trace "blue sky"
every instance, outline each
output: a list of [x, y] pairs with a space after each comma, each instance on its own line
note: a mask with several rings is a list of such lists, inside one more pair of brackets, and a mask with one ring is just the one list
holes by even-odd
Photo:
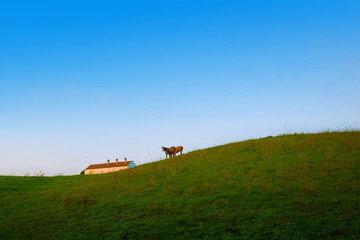
[[22, 175], [41, 171], [49, 175], [60, 173], [76, 174], [91, 164], [127, 157], [139, 164], [157, 160], [164, 157], [160, 146], [183, 145], [185, 151], [246, 139], [293, 132], [312, 132], [326, 129], [359, 128], [360, 121], [360, 1], [258, 1], [97, 1], [13, 1], [0, 5], [0, 174]]

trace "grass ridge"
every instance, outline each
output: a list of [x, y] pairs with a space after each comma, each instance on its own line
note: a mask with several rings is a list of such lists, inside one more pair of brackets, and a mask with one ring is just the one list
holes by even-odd
[[0, 238], [5, 239], [179, 239], [360, 239], [360, 233], [360, 131], [345, 132], [327, 132], [315, 134], [290, 134], [231, 143], [191, 152], [174, 158], [146, 164], [124, 171], [100, 175], [86, 176], [22, 177], [0, 176]]

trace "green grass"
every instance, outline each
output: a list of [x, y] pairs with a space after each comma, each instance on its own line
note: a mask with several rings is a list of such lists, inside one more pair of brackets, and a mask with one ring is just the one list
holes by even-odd
[[244, 141], [191, 152], [174, 158], [139, 166], [128, 170], [109, 174], [88, 176], [24, 177], [0, 176], [0, 239], [360, 239], [360, 131], [311, 134], [297, 134]]

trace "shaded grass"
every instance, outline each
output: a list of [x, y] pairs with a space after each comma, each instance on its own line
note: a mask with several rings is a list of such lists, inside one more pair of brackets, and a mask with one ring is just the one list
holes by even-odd
[[360, 133], [355, 131], [314, 134], [297, 134], [272, 137], [229, 144], [192, 152], [175, 158], [143, 165], [124, 171], [96, 176], [22, 177], [0, 177], [0, 238], [11, 239], [38, 238], [83, 239], [267, 239], [358, 239], [360, 235], [360, 177]]

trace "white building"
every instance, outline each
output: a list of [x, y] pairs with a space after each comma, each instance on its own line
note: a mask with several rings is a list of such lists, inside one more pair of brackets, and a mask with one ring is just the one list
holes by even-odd
[[126, 157], [124, 160], [125, 161], [119, 162], [117, 158], [115, 163], [110, 163], [110, 160], [107, 161], [107, 163], [101, 164], [94, 164], [90, 165], [84, 170], [85, 172], [84, 173], [85, 175], [96, 174], [100, 174], [105, 173], [114, 172], [126, 169], [131, 168], [136, 166], [134, 162], [132, 161], [127, 161]]

